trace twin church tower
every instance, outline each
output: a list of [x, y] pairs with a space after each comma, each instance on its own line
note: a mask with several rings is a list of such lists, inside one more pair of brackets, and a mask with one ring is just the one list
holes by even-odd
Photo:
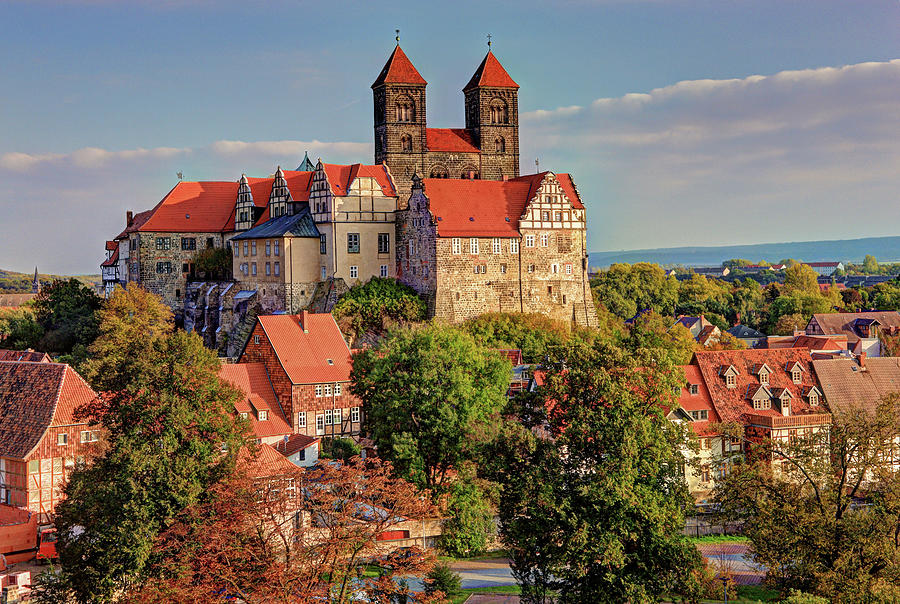
[[384, 163], [389, 167], [402, 199], [408, 198], [413, 175], [430, 178], [502, 180], [519, 176], [518, 86], [490, 50], [462, 91], [465, 96], [465, 128], [428, 128], [426, 120], [426, 82], [403, 51], [398, 43], [372, 86], [374, 102], [375, 164]]

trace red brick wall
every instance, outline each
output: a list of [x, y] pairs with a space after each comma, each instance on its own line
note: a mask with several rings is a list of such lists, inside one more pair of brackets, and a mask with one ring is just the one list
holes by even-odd
[[259, 322], [257, 321], [246, 346], [238, 362], [243, 363], [260, 362], [264, 364], [277, 399], [292, 428], [296, 430], [296, 426], [294, 422], [294, 410], [292, 406], [292, 385], [290, 380], [280, 363]]

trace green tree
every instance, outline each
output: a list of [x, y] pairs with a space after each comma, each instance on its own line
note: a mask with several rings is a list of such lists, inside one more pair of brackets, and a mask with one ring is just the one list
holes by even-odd
[[345, 333], [353, 333], [358, 337], [367, 332], [381, 333], [386, 329], [398, 323], [411, 323], [424, 321], [426, 311], [426, 304], [412, 288], [394, 279], [374, 277], [364, 284], [354, 286], [340, 298], [333, 310], [333, 314]]
[[863, 273], [873, 275], [879, 274], [879, 264], [875, 256], [867, 254], [865, 255], [862, 267]]
[[572, 330], [569, 324], [555, 320], [543, 314], [513, 313], [486, 313], [464, 323], [461, 328], [472, 335], [480, 345], [492, 348], [513, 348], [520, 349], [526, 362], [533, 363], [541, 362], [551, 351], [565, 345], [569, 340]]
[[67, 355], [63, 360], [77, 366], [87, 357], [87, 348], [97, 336], [99, 323], [96, 312], [101, 308], [102, 300], [90, 289], [74, 278], [66, 280], [56, 280], [41, 291], [34, 301], [34, 309], [37, 320], [45, 332], [38, 345], [40, 350], [58, 355]]
[[592, 347], [579, 346], [548, 373], [545, 386], [520, 398], [510, 410], [524, 423], [521, 430], [504, 431], [497, 446], [503, 457], [503, 469], [496, 478], [502, 483], [499, 508], [501, 535], [509, 549], [513, 573], [522, 588], [524, 602], [542, 602], [548, 593], [557, 592], [559, 602], [651, 602], [673, 589], [699, 565], [699, 553], [682, 533], [685, 511], [692, 503], [680, 471], [683, 460], [679, 451], [687, 442], [683, 429], [664, 418], [663, 405], [673, 405], [672, 389], [683, 382], [683, 374], [656, 351], [641, 349], [631, 353], [598, 340]]
[[[113, 602], [125, 591], [147, 580], [147, 571], [154, 559], [154, 541], [183, 509], [202, 501], [209, 487], [231, 472], [237, 452], [246, 441], [245, 424], [232, 411], [238, 392], [218, 378], [219, 361], [196, 334], [169, 331], [169, 315], [154, 296], [130, 290], [116, 294], [103, 316], [102, 334], [91, 348], [96, 353], [89, 368], [93, 383], [105, 388], [98, 399], [80, 411], [93, 423], [101, 423], [107, 438], [101, 454], [88, 465], [76, 469], [65, 488], [66, 499], [57, 507], [56, 525], [58, 530], [62, 585], [76, 602]], [[136, 329], [141, 329], [144, 335], [132, 340]]]
[[632, 318], [639, 310], [652, 309], [661, 314], [670, 315], [674, 313], [678, 300], [678, 281], [674, 277], [668, 277], [663, 269], [657, 265], [648, 263], [637, 263], [633, 265], [625, 264], [614, 264], [591, 281], [592, 291], [596, 302], [601, 304], [611, 312], [623, 319]]
[[44, 333], [43, 329], [36, 319], [33, 310], [28, 307], [13, 309], [0, 309], [0, 344], [5, 348], [21, 350], [37, 347]]
[[689, 363], [694, 352], [700, 348], [688, 329], [670, 317], [665, 317], [654, 312], [648, 312], [638, 317], [623, 338], [618, 341], [622, 347], [630, 351], [637, 352], [641, 350], [649, 350], [662, 351], [665, 356], [677, 364], [685, 364]]
[[335, 438], [323, 440], [320, 457], [345, 461], [361, 453], [361, 448], [356, 442], [349, 438]]
[[[873, 307], [879, 310], [900, 310], [900, 286], [896, 281], [879, 284], [873, 287], [869, 296], [868, 296], [872, 303]], [[865, 308], [868, 306], [862, 303], [861, 308]]]
[[450, 486], [447, 507], [440, 541], [441, 547], [448, 555], [458, 557], [473, 556], [484, 551], [493, 528], [493, 513], [484, 495], [472, 476], [463, 476]]
[[363, 401], [368, 433], [378, 447], [379, 455], [393, 462], [395, 468], [401, 475], [419, 486], [440, 494], [451, 473], [459, 469], [462, 462], [469, 458], [476, 434], [503, 406], [510, 377], [510, 364], [497, 354], [479, 346], [471, 336], [451, 326], [428, 325], [391, 331], [377, 348], [362, 351], [354, 357], [351, 391]]
[[805, 264], [801, 264], [797, 263], [790, 266], [784, 270], [785, 279], [784, 282], [784, 291], [789, 294], [797, 292], [811, 294], [819, 294], [820, 290], [818, 284], [818, 274], [812, 268]]
[[435, 565], [431, 572], [426, 576], [425, 587], [426, 593], [431, 594], [439, 591], [448, 597], [452, 597], [461, 591], [461, 576], [453, 570], [447, 562], [440, 562]]
[[233, 273], [233, 256], [229, 248], [223, 248], [208, 247], [198, 251], [194, 259], [195, 269], [201, 273], [201, 277], [208, 279], [230, 279]]

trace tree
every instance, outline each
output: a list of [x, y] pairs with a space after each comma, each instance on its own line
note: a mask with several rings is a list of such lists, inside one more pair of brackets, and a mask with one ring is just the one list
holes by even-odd
[[360, 454], [362, 449], [355, 441], [350, 438], [333, 438], [322, 441], [320, 456], [322, 458], [331, 458], [344, 461]]
[[34, 301], [35, 317], [45, 332], [38, 344], [41, 350], [59, 355], [67, 355], [63, 360], [77, 366], [86, 358], [87, 348], [97, 336], [98, 320], [96, 313], [102, 305], [102, 300], [90, 289], [72, 277], [67, 280], [56, 280], [48, 286], [42, 289]]
[[367, 422], [366, 432], [375, 442], [382, 457], [393, 462], [400, 475], [419, 486], [440, 493], [450, 475], [469, 457], [476, 432], [502, 408], [510, 377], [510, 363], [495, 352], [480, 347], [471, 336], [454, 327], [429, 325], [391, 331], [377, 348], [362, 351], [354, 357], [351, 391], [362, 400]]
[[[229, 479], [215, 486], [208, 500], [186, 508], [156, 543], [161, 552], [154, 574], [160, 578], [138, 589], [128, 600], [135, 603], [209, 601], [212, 596], [254, 604], [277, 602], [321, 602], [346, 604], [359, 601], [392, 602], [406, 590], [397, 579], [407, 576], [423, 576], [431, 571], [435, 559], [418, 548], [403, 550], [380, 538], [387, 532], [418, 525], [433, 512], [431, 505], [412, 484], [393, 477], [390, 466], [373, 457], [362, 461], [358, 456], [344, 463], [323, 464], [315, 468], [268, 471], [263, 476], [243, 466]], [[443, 602], [442, 593], [438, 592], [416, 598], [423, 602]], [[373, 577], [362, 574], [366, 564], [381, 568], [380, 575]]]
[[802, 314], [798, 313], [793, 313], [780, 316], [773, 329], [771, 332], [776, 335], [792, 335], [797, 331], [803, 330], [808, 322]]
[[483, 493], [471, 475], [464, 475], [450, 486], [446, 511], [447, 518], [442, 526], [441, 547], [448, 555], [459, 557], [472, 556], [485, 551], [489, 535], [493, 532], [493, 512], [487, 502]]
[[662, 407], [674, 404], [672, 389], [683, 382], [683, 375], [657, 350], [625, 351], [600, 340], [592, 346], [578, 346], [548, 373], [545, 386], [518, 399], [509, 411], [522, 421], [522, 429], [504, 431], [496, 447], [504, 462], [496, 478], [502, 485], [499, 508], [501, 535], [509, 550], [513, 573], [522, 588], [524, 602], [542, 602], [549, 592], [557, 592], [559, 602], [653, 602], [663, 593], [673, 589], [700, 564], [698, 552], [682, 533], [685, 511], [693, 504], [680, 471], [682, 460], [680, 449], [688, 440], [682, 428], [665, 419]]
[[13, 309], [0, 309], [0, 346], [11, 349], [22, 350], [37, 347], [40, 340], [44, 333], [43, 329], [36, 319], [33, 310], [28, 307]]
[[230, 279], [233, 273], [233, 256], [229, 248], [223, 248], [207, 247], [197, 252], [194, 261], [196, 270], [202, 274], [200, 275], [208, 280], [217, 279]]
[[435, 565], [433, 569], [426, 577], [426, 582], [425, 591], [429, 594], [439, 591], [449, 597], [456, 595], [461, 590], [461, 578], [459, 574], [452, 570], [449, 564], [444, 562], [440, 562]]
[[865, 274], [875, 275], [879, 273], [879, 264], [875, 256], [866, 254], [863, 262], [862, 269]]
[[689, 364], [694, 351], [700, 349], [690, 332], [680, 323], [675, 323], [673, 319], [662, 316], [654, 312], [648, 312], [637, 318], [624, 337], [620, 339], [620, 344], [625, 348], [632, 351], [647, 350], [661, 350], [676, 364]]
[[515, 348], [521, 350], [525, 361], [529, 363], [539, 363], [553, 350], [565, 345], [571, 337], [572, 329], [569, 324], [555, 320], [543, 314], [531, 313], [487, 313], [466, 321], [461, 328], [469, 333], [480, 345], [492, 348]]
[[673, 277], [668, 277], [663, 269], [657, 265], [648, 263], [637, 263], [633, 265], [625, 264], [614, 264], [591, 281], [592, 292], [596, 301], [613, 313], [623, 319], [631, 318], [641, 310], [652, 309], [661, 314], [670, 315], [674, 313], [678, 300], [678, 281]]
[[380, 334], [385, 330], [395, 324], [420, 322], [425, 319], [426, 305], [423, 299], [410, 287], [394, 279], [374, 277], [364, 284], [354, 286], [339, 299], [333, 310], [333, 314], [345, 333], [351, 333], [359, 337], [368, 332]]
[[784, 588], [796, 588], [840, 602], [893, 601], [900, 591], [900, 479], [884, 461], [894, 455], [896, 435], [900, 434], [900, 407], [896, 394], [878, 401], [871, 410], [855, 407], [835, 413], [830, 432], [824, 430], [790, 440], [758, 440], [750, 443], [754, 454], [749, 462], [737, 466], [717, 485], [716, 500], [726, 518], [743, 522], [744, 533], [752, 542], [752, 558], [767, 568], [769, 580]]
[[809, 294], [819, 294], [820, 290], [818, 283], [818, 274], [809, 265], [797, 263], [790, 266], [784, 270], [785, 279], [784, 284], [785, 293], [792, 293], [797, 292]]
[[[168, 315], [160, 310], [161, 303], [147, 294], [130, 291], [113, 296], [113, 302], [103, 315], [102, 334], [92, 348], [96, 354], [90, 366], [93, 382], [106, 388], [97, 399], [78, 411], [93, 423], [102, 425], [107, 438], [102, 453], [90, 464], [76, 469], [65, 488], [65, 499], [57, 507], [56, 523], [61, 564], [61, 583], [75, 602], [108, 602], [145, 581], [157, 554], [153, 542], [181, 511], [203, 500], [209, 488], [231, 472], [237, 452], [246, 440], [246, 424], [232, 411], [238, 392], [218, 378], [219, 361], [194, 333], [168, 332]], [[132, 340], [137, 329], [146, 336]]]
[[704, 350], [740, 350], [747, 349], [747, 344], [726, 331], [722, 331], [719, 337], [718, 341], [712, 343], [706, 346]]

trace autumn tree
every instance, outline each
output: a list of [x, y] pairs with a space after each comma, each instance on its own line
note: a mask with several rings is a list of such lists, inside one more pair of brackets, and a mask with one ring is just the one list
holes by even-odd
[[840, 602], [895, 601], [900, 592], [900, 478], [883, 461], [896, 458], [895, 439], [900, 432], [900, 405], [895, 394], [874, 403], [871, 408], [852, 407], [836, 414], [830, 431], [821, 431], [789, 440], [766, 440], [752, 442], [753, 460], [737, 466], [717, 485], [716, 499], [725, 517], [743, 523], [744, 535], [750, 539], [752, 560], [768, 568], [768, 580], [780, 587], [800, 589]]
[[219, 361], [194, 333], [170, 332], [169, 316], [159, 299], [135, 289], [117, 292], [102, 315], [101, 334], [91, 349], [94, 356], [89, 367], [90, 380], [101, 389], [99, 398], [78, 411], [91, 422], [104, 427], [105, 441], [100, 455], [91, 463], [74, 471], [65, 489], [65, 500], [56, 507], [61, 566], [60, 583], [66, 598], [78, 602], [109, 602], [144, 582], [158, 554], [153, 543], [181, 511], [204, 500], [207, 490], [232, 471], [236, 453], [246, 440], [245, 425], [232, 411], [238, 391], [218, 379]]
[[[242, 465], [232, 478], [215, 486], [209, 499], [186, 508], [160, 536], [157, 545], [161, 553], [153, 573], [159, 578], [144, 585], [126, 600], [137, 603], [208, 601], [211, 595], [253, 604], [276, 602], [321, 602], [346, 604], [363, 600], [375, 602], [393, 602], [408, 591], [399, 578], [411, 576], [423, 577], [432, 570], [435, 558], [418, 547], [402, 550], [380, 538], [389, 531], [421, 527], [423, 520], [433, 515], [432, 504], [412, 484], [394, 477], [390, 465], [371, 458], [362, 461], [358, 456], [344, 463], [323, 464], [311, 469], [294, 468], [271, 470], [262, 474]], [[443, 602], [443, 593], [416, 594], [416, 602]], [[366, 564], [382, 569], [377, 576], [362, 574]]]
[[430, 325], [393, 331], [375, 348], [362, 351], [354, 357], [351, 391], [363, 401], [367, 433], [375, 442], [382, 457], [391, 461], [401, 476], [424, 488], [440, 493], [451, 474], [471, 456], [474, 437], [480, 425], [489, 422], [503, 406], [511, 369], [508, 361], [495, 352], [478, 345], [473, 338], [460, 330], [449, 326]]
[[671, 318], [662, 316], [654, 312], [647, 312], [638, 317], [619, 341], [620, 345], [624, 348], [631, 351], [648, 350], [652, 349], [664, 351], [668, 354], [670, 359], [677, 364], [685, 364], [689, 363], [694, 352], [700, 348], [688, 329]]
[[580, 346], [570, 351], [565, 360], [551, 368], [544, 387], [522, 396], [509, 410], [522, 421], [522, 428], [502, 431], [497, 446], [499, 464], [501, 536], [509, 549], [512, 569], [526, 602], [541, 602], [553, 592], [560, 602], [654, 602], [662, 594], [673, 589], [699, 565], [699, 554], [682, 533], [685, 512], [693, 504], [681, 474], [681, 448], [687, 441], [683, 429], [664, 418], [663, 405], [673, 405], [672, 389], [684, 379], [661, 349], [626, 351], [599, 340], [592, 346]]

